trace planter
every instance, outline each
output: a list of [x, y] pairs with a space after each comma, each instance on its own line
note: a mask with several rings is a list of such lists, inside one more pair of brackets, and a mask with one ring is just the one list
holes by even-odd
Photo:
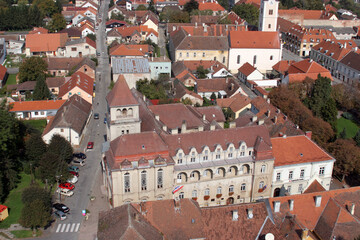
[[218, 194], [217, 193], [216, 198], [221, 198], [222, 194]]
[[234, 193], [235, 192], [229, 192], [229, 196], [232, 196]]
[[191, 198], [195, 201], [197, 201], [197, 197], [195, 197]]
[[204, 196], [204, 200], [208, 200], [210, 197], [211, 196]]

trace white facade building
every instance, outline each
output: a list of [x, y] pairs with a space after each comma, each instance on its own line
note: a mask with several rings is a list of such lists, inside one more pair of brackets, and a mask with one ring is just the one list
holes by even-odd
[[259, 31], [268, 31], [273, 32], [277, 31], [277, 27], [278, 9], [279, 1], [275, 0], [262, 0], [261, 3], [259, 17]]

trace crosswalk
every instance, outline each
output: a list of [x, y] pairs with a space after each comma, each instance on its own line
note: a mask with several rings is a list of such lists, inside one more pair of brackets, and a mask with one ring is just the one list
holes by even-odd
[[58, 225], [56, 229], [56, 233], [71, 232], [78, 232], [80, 225], [80, 223], [62, 223], [58, 224]]

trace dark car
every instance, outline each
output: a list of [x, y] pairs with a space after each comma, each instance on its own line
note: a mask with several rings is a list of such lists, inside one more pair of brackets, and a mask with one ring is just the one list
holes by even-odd
[[57, 210], [61, 211], [65, 213], [69, 212], [70, 210], [67, 206], [61, 203], [57, 203], [53, 204], [53, 207]]
[[99, 113], [94, 113], [94, 119], [99, 119]]
[[85, 154], [81, 152], [77, 152], [79, 153], [74, 153], [73, 156], [74, 157], [82, 159], [86, 159], [87, 158], [86, 154]]
[[104, 120], [104, 124], [108, 123], [107, 122], [107, 118], [105, 116]]

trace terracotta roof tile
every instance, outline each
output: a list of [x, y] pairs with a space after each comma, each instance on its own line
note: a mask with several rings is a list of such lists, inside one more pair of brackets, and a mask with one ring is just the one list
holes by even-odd
[[139, 104], [134, 97], [131, 92], [123, 75], [119, 75], [119, 76], [113, 88], [108, 94], [106, 97], [109, 107], [122, 106], [133, 105], [137, 105]]
[[293, 63], [288, 69], [289, 82], [291, 83], [304, 81], [306, 78], [310, 78], [316, 80], [318, 75], [319, 74], [324, 77], [329, 77], [332, 81], [333, 79], [330, 72], [319, 64], [314, 61], [310, 60], [307, 59], [302, 61]]
[[225, 117], [222, 110], [219, 106], [208, 106], [206, 107], [197, 107], [196, 110], [202, 114], [205, 115], [206, 120], [211, 123], [212, 121], [221, 122], [225, 122]]
[[279, 49], [280, 47], [280, 38], [278, 32], [271, 32], [251, 31], [230, 31], [230, 48], [259, 48], [270, 49], [268, 48]]
[[220, 11], [225, 11], [225, 9], [216, 1], [209, 2], [205, 2], [199, 1], [199, 8], [197, 8], [201, 11], [206, 10], [211, 10], [215, 12]]
[[129, 44], [131, 45], [120, 44], [110, 49], [110, 56], [143, 56], [150, 52], [150, 46], [146, 44], [134, 45]]
[[42, 100], [40, 101], [28, 101], [14, 102], [9, 105], [13, 108], [11, 108], [10, 112], [29, 111], [33, 111], [37, 110], [41, 111], [48, 110], [56, 110], [60, 108], [66, 101], [67, 100]]
[[294, 16], [298, 15], [303, 16], [304, 19], [321, 19], [323, 12], [322, 10], [312, 10], [294, 9], [280, 9], [279, 8], [278, 13], [280, 17], [292, 15]]
[[303, 193], [310, 193], [321, 192], [326, 191], [326, 189], [315, 179], [306, 189]]
[[7, 72], [7, 68], [0, 64], [0, 81], [4, 80], [5, 77]]
[[274, 165], [277, 166], [291, 165], [294, 164], [312, 162], [326, 161], [333, 160], [333, 158], [316, 144], [304, 135], [297, 136], [283, 137], [276, 138], [272, 138], [271, 140], [273, 147], [273, 153], [275, 157]]
[[224, 108], [229, 108], [234, 112], [236, 112], [251, 104], [251, 99], [248, 97], [239, 93], [238, 93], [233, 96], [234, 97], [229, 98], [217, 99], [217, 105]]
[[285, 75], [285, 72], [287, 72], [288, 68], [294, 63], [296, 62], [291, 60], [290, 61], [288, 60], [281, 60], [272, 67], [273, 69], [282, 74]]
[[47, 29], [40, 27], [35, 27], [27, 34], [46, 34], [48, 33], [48, 29]]
[[92, 96], [93, 94], [93, 87], [94, 79], [90, 77], [86, 74], [78, 71], [71, 75], [71, 79], [64, 84], [60, 87], [58, 96], [61, 97], [70, 92], [73, 88], [78, 87], [87, 93]]
[[345, 65], [354, 69], [358, 71], [360, 71], [360, 63], [359, 65], [360, 59], [360, 54], [353, 52], [349, 52], [340, 62]]
[[203, 66], [205, 68], [203, 69], [208, 69], [213, 71], [216, 72], [222, 69], [223, 68], [227, 69], [227, 67], [218, 61], [210, 60], [191, 60], [187, 61], [182, 61], [186, 68], [192, 72], [195, 72], [199, 66]]
[[58, 48], [62, 48], [65, 47], [66, 42], [68, 38], [68, 37], [67, 33], [51, 33], [49, 34], [31, 34], [27, 35], [26, 40], [26, 48], [30, 48], [31, 53], [32, 52], [42, 52], [53, 51], [53, 52], [58, 50]]
[[313, 47], [313, 50], [319, 51], [319, 52], [332, 58], [335, 60], [340, 61], [345, 55], [351, 51], [351, 49], [357, 47], [356, 43], [352, 40], [347, 40], [345, 45], [343, 41], [325, 41], [325, 40]]
[[247, 62], [243, 64], [238, 70], [238, 71], [242, 73], [246, 76], [248, 76], [253, 72], [257, 69], [256, 68], [252, 66], [252, 65]]
[[198, 79], [196, 80], [198, 93], [205, 92], [213, 92], [217, 93], [217, 92], [222, 90], [226, 92], [227, 93], [227, 97], [231, 97], [240, 87], [239, 83], [238, 83], [232, 78], [214, 78], [212, 79]]
[[66, 70], [70, 71], [71, 70], [79, 64], [80, 64], [83, 59], [83, 58], [78, 57], [70, 58], [64, 58], [50, 57], [45, 59], [48, 65], [48, 70]]
[[63, 85], [64, 84], [66, 80], [65, 81], [65, 77], [49, 77], [47, 78], [46, 79], [46, 83], [49, 89], [50, 88], [59, 87]]

